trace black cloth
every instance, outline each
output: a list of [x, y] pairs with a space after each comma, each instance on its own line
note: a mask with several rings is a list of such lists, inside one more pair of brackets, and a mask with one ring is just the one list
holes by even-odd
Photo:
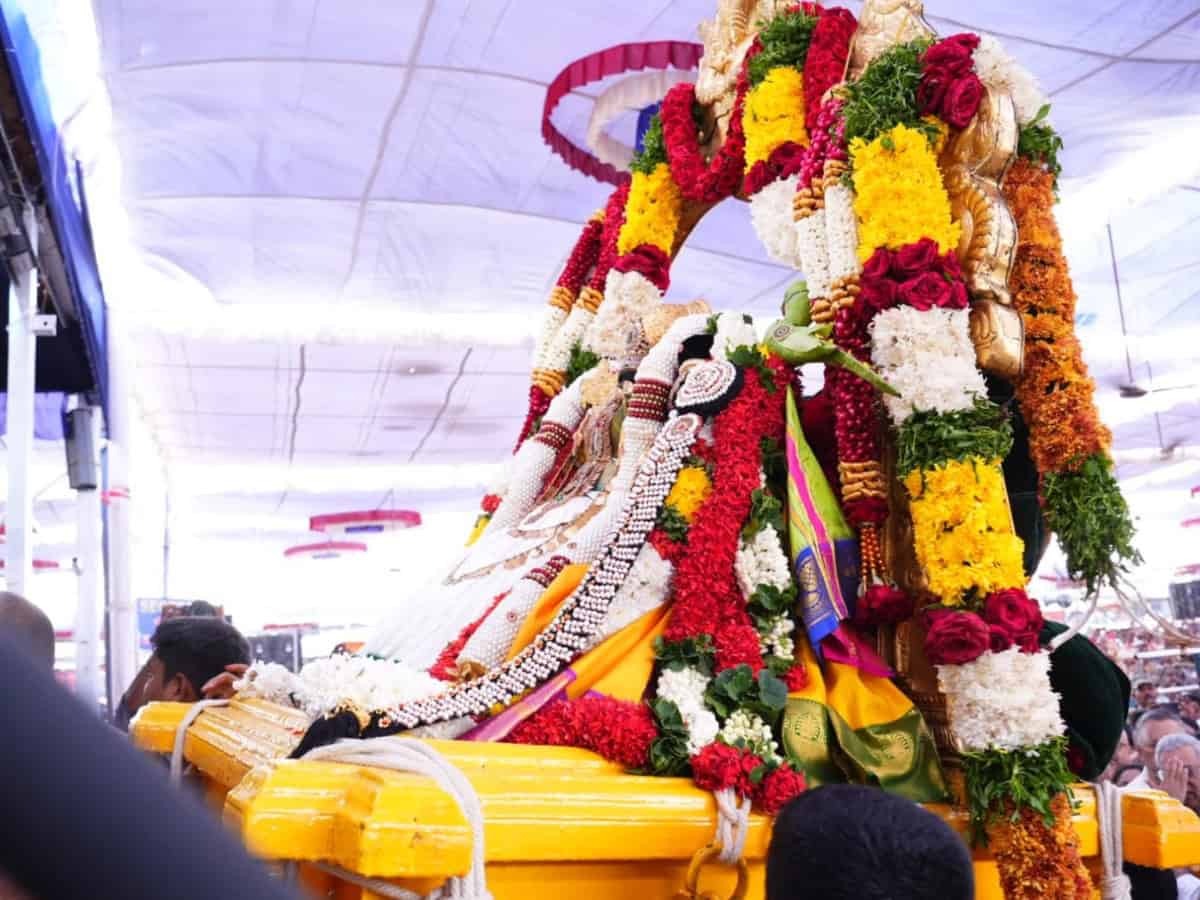
[[33, 665], [11, 644], [0, 642], [0, 707], [5, 732], [0, 742], [0, 796], [5, 800], [0, 822], [0, 869], [41, 900], [93, 900], [98, 897], [153, 900], [298, 900], [280, 883], [269, 876], [198, 802], [170, 787], [164, 772]]
[[1147, 868], [1127, 863], [1124, 866], [1124, 872], [1131, 880], [1133, 900], [1177, 900], [1177, 882], [1173, 871]]

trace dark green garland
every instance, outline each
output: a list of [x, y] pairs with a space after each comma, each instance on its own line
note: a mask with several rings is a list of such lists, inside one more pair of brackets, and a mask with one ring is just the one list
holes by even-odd
[[844, 115], [846, 124], [845, 137], [847, 144], [858, 138], [871, 142], [898, 125], [903, 124], [926, 135], [932, 146], [937, 142], [940, 132], [936, 125], [923, 119], [917, 103], [917, 90], [923, 75], [921, 57], [930, 44], [926, 39], [895, 46], [872, 62], [859, 81], [848, 84]]
[[574, 381], [593, 368], [599, 363], [600, 357], [591, 351], [584, 349], [580, 343], [576, 342], [571, 349], [565, 379], [565, 385], [570, 386]]
[[1047, 119], [1050, 109], [1049, 104], [1042, 106], [1035, 118], [1020, 129], [1018, 148], [1018, 155], [1043, 168], [1052, 174], [1056, 193], [1062, 168], [1058, 155], [1064, 147], [1064, 142]]
[[763, 50], [749, 61], [748, 74], [751, 86], [756, 86], [764, 80], [772, 68], [783, 67], [803, 69], [817, 22], [816, 18], [799, 11], [792, 11], [780, 15], [762, 27], [758, 36]]
[[1059, 737], [1037, 747], [1014, 750], [989, 750], [962, 754], [970, 822], [970, 837], [975, 846], [987, 846], [987, 827], [1007, 814], [1015, 823], [1023, 810], [1029, 809], [1040, 815], [1048, 828], [1053, 828], [1056, 819], [1051, 805], [1055, 797], [1063, 793], [1073, 800], [1070, 786], [1076, 779], [1069, 770], [1066, 755], [1067, 739]]
[[945, 414], [919, 410], [907, 420], [899, 431], [897, 469], [903, 476], [915, 470], [926, 470], [953, 461], [964, 462], [973, 458], [989, 461], [1006, 459], [1013, 445], [1013, 428], [1008, 413], [994, 402], [979, 398], [972, 409]]
[[650, 176], [659, 165], [668, 162], [664, 140], [662, 124], [660, 115], [656, 113], [652, 118], [642, 140], [642, 150], [634, 155], [629, 167], [634, 172]]

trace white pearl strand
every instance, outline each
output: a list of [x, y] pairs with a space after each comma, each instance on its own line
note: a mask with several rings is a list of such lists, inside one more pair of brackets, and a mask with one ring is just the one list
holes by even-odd
[[[545, 479], [553, 467], [557, 454], [553, 448], [535, 439], [524, 441], [517, 454], [509, 488], [495, 513], [488, 530], [500, 531], [518, 523], [532, 510], [542, 491]], [[573, 433], [585, 413], [580, 394], [583, 380], [579, 379], [554, 398], [544, 418], [544, 423], [555, 423]]]
[[603, 551], [554, 621], [528, 649], [479, 680], [459, 687], [437, 697], [401, 706], [389, 715], [408, 729], [463, 716], [481, 716], [496, 705], [507, 705], [523, 692], [537, 686], [559, 671], [588, 646], [589, 640], [603, 621], [620, 585], [625, 581], [639, 549], [654, 526], [658, 508], [662, 505], [689, 453], [703, 422], [697, 415], [687, 415], [671, 420], [663, 429], [643, 461]]

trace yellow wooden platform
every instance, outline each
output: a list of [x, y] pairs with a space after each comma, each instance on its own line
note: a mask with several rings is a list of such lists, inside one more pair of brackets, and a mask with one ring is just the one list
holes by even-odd
[[[713, 798], [687, 780], [632, 776], [587, 751], [464, 742], [432, 742], [472, 781], [484, 809], [489, 884], [497, 898], [671, 898], [683, 885], [688, 863], [715, 833], [716, 812]], [[260, 701], [236, 700], [228, 707], [206, 710], [187, 731], [184, 754], [207, 781], [210, 795], [253, 852], [268, 860], [331, 864], [362, 876], [385, 879], [414, 890], [428, 891], [450, 876], [465, 874], [470, 861], [471, 834], [455, 803], [426, 778], [358, 766], [284, 760], [308, 724], [302, 714]], [[1200, 865], [1200, 818], [1164, 794], [1146, 793], [1125, 795], [1125, 859], [1138, 864], [1160, 868]], [[135, 741], [146, 751], [170, 754], [186, 704], [156, 704], [146, 707], [130, 726]], [[769, 819], [754, 815], [746, 848], [751, 877], [750, 897], [762, 897], [763, 863], [770, 835]], [[1082, 785], [1076, 822], [1085, 858], [1099, 853], [1094, 794]], [[376, 896], [311, 869], [304, 876], [319, 895], [354, 900]], [[976, 856], [979, 900], [1002, 897], [994, 865], [984, 853]], [[727, 896], [733, 885], [732, 873], [716, 868], [706, 878], [705, 887]], [[966, 813], [947, 807], [930, 807], [962, 833], [966, 828]]]

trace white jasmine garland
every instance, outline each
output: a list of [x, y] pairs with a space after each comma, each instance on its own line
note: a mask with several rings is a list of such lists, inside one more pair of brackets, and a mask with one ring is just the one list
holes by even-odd
[[748, 599], [759, 585], [768, 585], [782, 590], [787, 588], [791, 582], [788, 563], [778, 533], [773, 527], [762, 528], [750, 541], [741, 540], [735, 562], [735, 572], [743, 597]]
[[565, 372], [569, 364], [572, 348], [583, 339], [595, 316], [577, 303], [548, 346], [541, 367], [551, 371]]
[[347, 706], [366, 711], [380, 710], [432, 696], [445, 689], [445, 684], [424, 673], [401, 664], [367, 657], [339, 655], [311, 661], [297, 675], [274, 663], [255, 663], [235, 686], [241, 696], [258, 698], [301, 709], [313, 720]]
[[794, 223], [800, 260], [800, 267], [805, 275], [810, 296], [814, 298], [826, 298], [830, 296], [832, 284], [826, 229], [826, 212], [822, 209]]
[[720, 727], [715, 716], [704, 704], [704, 695], [710, 681], [709, 677], [695, 668], [688, 667], [680, 670], [664, 669], [660, 675], [657, 687], [657, 697], [675, 704], [680, 713], [688, 733], [688, 753], [693, 756], [716, 739]]
[[853, 206], [854, 195], [852, 190], [839, 182], [826, 189], [824, 216], [828, 257], [828, 269], [831, 282], [860, 274], [861, 268], [857, 255], [858, 245], [857, 221]]
[[602, 357], [620, 362], [626, 360], [636, 351], [642, 335], [641, 319], [662, 302], [662, 292], [640, 272], [619, 272], [612, 270], [606, 279], [604, 300], [584, 339], [584, 346]]
[[988, 652], [973, 662], [956, 666], [939, 666], [937, 670], [940, 689], [946, 695], [951, 727], [967, 751], [979, 751], [990, 749], [1012, 750], [1040, 745], [1063, 734], [1065, 727], [1059, 712], [1059, 697], [1050, 686], [1049, 673], [1051, 658], [1049, 653], [1025, 654], [1014, 647], [1000, 653]]
[[742, 346], [756, 346], [758, 342], [758, 335], [752, 323], [746, 322], [741, 313], [720, 313], [717, 318], [717, 327], [712, 352], [714, 358], [720, 353], [726, 354]]
[[741, 746], [769, 763], [779, 761], [779, 746], [773, 735], [771, 728], [759, 717], [740, 709], [730, 715], [721, 730], [720, 736], [723, 741], [731, 746]]
[[795, 627], [793, 619], [788, 614], [781, 614], [769, 620], [769, 628], [766, 633], [760, 635], [760, 641], [764, 654], [789, 659], [793, 657], [795, 647], [792, 637]]
[[751, 220], [756, 233], [770, 257], [776, 261], [794, 268], [801, 268], [801, 259], [797, 242], [797, 235], [794, 223], [793, 200], [799, 180], [799, 174], [770, 183], [750, 199]]
[[871, 323], [872, 359], [880, 375], [900, 393], [899, 397], [885, 396], [884, 400], [893, 421], [898, 427], [916, 411], [934, 411], [945, 413], [970, 409], [977, 397], [986, 397], [986, 388], [981, 374], [976, 366], [976, 356], [969, 332], [969, 311], [936, 308], [926, 311], [919, 311], [908, 306], [900, 306], [878, 313]]
[[568, 311], [550, 304], [545, 310], [541, 330], [536, 346], [533, 361], [533, 369], [547, 369], [548, 355], [555, 337], [568, 318]]
[[973, 56], [976, 73], [984, 83], [995, 92], [1011, 94], [1016, 108], [1018, 123], [1024, 125], [1035, 119], [1040, 109], [1050, 101], [1033, 75], [1010, 55], [995, 37], [985, 34], [980, 34], [980, 43]]

